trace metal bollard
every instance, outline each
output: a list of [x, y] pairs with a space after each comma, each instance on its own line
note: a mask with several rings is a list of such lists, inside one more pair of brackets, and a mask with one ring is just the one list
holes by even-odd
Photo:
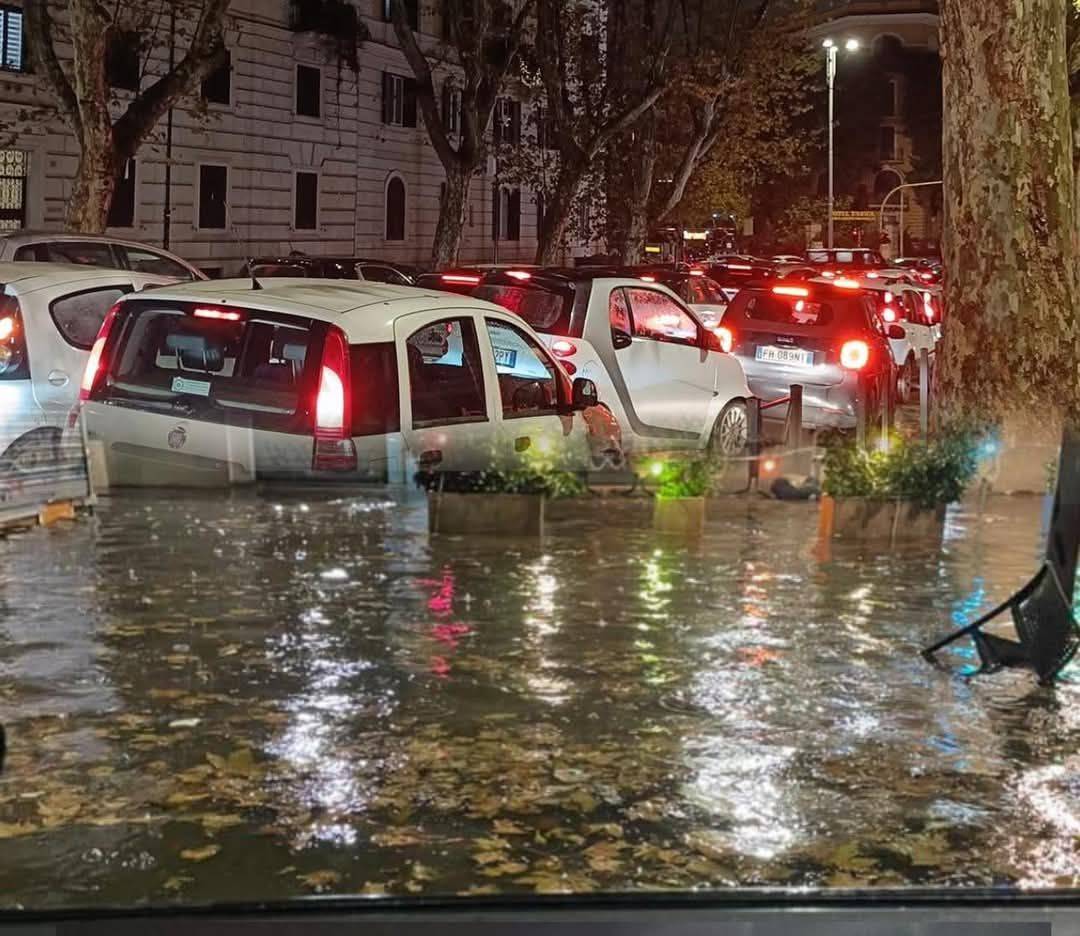
[[759, 398], [753, 397], [748, 402], [748, 435], [747, 448], [749, 457], [748, 488], [756, 491], [760, 472], [759, 459], [762, 441], [762, 427], [761, 402]]
[[893, 408], [894, 396], [891, 387], [886, 387], [885, 390], [882, 403], [881, 424], [881, 445], [887, 452], [890, 444], [890, 437], [893, 419]]
[[923, 438], [928, 437], [929, 427], [929, 393], [930, 389], [929, 364], [929, 349], [922, 348], [919, 355], [919, 390], [920, 412], [920, 431]]
[[805, 455], [803, 451], [804, 443], [803, 420], [803, 399], [804, 389], [802, 385], [794, 384], [790, 386], [789, 396], [788, 415], [785, 437], [785, 444], [788, 451], [788, 469], [791, 474], [807, 474]]
[[860, 377], [856, 403], [856, 442], [859, 448], [865, 448], [867, 443], [867, 412], [866, 389], [864, 380]]

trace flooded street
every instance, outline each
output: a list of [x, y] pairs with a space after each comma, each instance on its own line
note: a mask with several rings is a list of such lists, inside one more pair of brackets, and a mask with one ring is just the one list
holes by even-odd
[[0, 906], [42, 907], [276, 899], [320, 893], [468, 894], [784, 885], [831, 886], [977, 885], [1080, 886], [1080, 679], [1075, 665], [1054, 691], [1012, 672], [968, 682], [934, 670], [917, 655], [921, 644], [1007, 595], [1033, 573], [1040, 554], [1040, 499], [1002, 498], [950, 513], [944, 548], [875, 556], [815, 553], [817, 505], [717, 498], [701, 540], [654, 533], [647, 501], [612, 498], [556, 505], [544, 540], [428, 537], [424, 501], [396, 502], [384, 494], [267, 489], [229, 494], [127, 494], [105, 500], [93, 518], [0, 540], [0, 714], [10, 749], [0, 784]]

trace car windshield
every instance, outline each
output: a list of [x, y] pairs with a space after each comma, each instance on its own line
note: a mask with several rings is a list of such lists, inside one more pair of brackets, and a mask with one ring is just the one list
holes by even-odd
[[0, 936], [72, 936], [89, 919], [122, 935], [257, 925], [327, 929], [360, 915], [375, 936], [399, 923], [457, 936], [574, 918], [585, 936], [608, 936], [611, 924], [674, 930], [690, 915], [700, 936], [877, 936], [858, 914], [881, 915], [890, 936], [959, 936], [1022, 923], [1028, 936], [1080, 930], [1080, 0], [0, 0], [0, 817]]

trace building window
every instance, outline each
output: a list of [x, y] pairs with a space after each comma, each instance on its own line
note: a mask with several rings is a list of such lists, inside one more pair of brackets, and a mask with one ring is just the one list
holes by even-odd
[[297, 172], [295, 176], [294, 189], [294, 208], [293, 225], [296, 230], [317, 230], [318, 215], [319, 176], [314, 172]]
[[28, 153], [14, 149], [1, 149], [0, 154], [0, 230], [16, 230], [25, 227], [27, 203], [27, 181], [29, 166]]
[[201, 165], [199, 169], [199, 191], [198, 224], [199, 229], [212, 230], [224, 230], [227, 226], [228, 176], [228, 167], [219, 165]]
[[520, 124], [521, 106], [520, 102], [507, 98], [499, 98], [496, 103], [493, 132], [494, 142], [500, 144], [518, 145], [520, 141]]
[[139, 58], [140, 36], [136, 31], [119, 31], [112, 35], [106, 48], [106, 73], [109, 84], [115, 88], [138, 92], [140, 84], [140, 69]]
[[449, 79], [443, 84], [442, 99], [442, 112], [445, 126], [448, 134], [459, 134], [461, 129], [461, 118], [462, 96], [461, 90], [453, 86]]
[[520, 239], [520, 189], [500, 188], [493, 202], [493, 236], [495, 240], [516, 241]]
[[883, 160], [896, 160], [896, 135], [895, 128], [891, 126], [882, 126], [880, 129], [880, 158]]
[[[404, 0], [405, 5], [407, 22], [412, 30], [419, 31], [419, 0]], [[391, 6], [392, 0], [383, 0], [383, 17], [386, 22], [392, 21]]]
[[9, 7], [0, 7], [0, 68], [12, 71], [25, 71], [25, 60], [24, 56], [22, 20], [23, 15], [21, 10]]
[[385, 236], [387, 241], [405, 241], [405, 227], [406, 195], [404, 183], [399, 177], [395, 176], [389, 180], [386, 188], [385, 205]]
[[231, 53], [226, 52], [223, 64], [208, 75], [203, 81], [201, 87], [202, 98], [209, 103], [227, 105], [231, 104]]
[[136, 159], [128, 159], [116, 182], [110, 207], [107, 223], [107, 227], [130, 228], [135, 226], [135, 201]]
[[416, 83], [414, 79], [387, 72], [383, 72], [383, 124], [408, 127], [417, 127], [417, 114]]
[[321, 71], [318, 67], [299, 65], [296, 67], [295, 104], [296, 115], [317, 118], [321, 116], [322, 93], [321, 86]]

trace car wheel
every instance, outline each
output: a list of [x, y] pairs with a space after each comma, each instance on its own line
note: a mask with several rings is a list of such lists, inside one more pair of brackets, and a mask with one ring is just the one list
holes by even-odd
[[897, 401], [902, 405], [906, 405], [912, 401], [916, 385], [916, 371], [914, 359], [910, 354], [897, 374], [896, 387]]
[[740, 400], [735, 400], [726, 405], [715, 423], [709, 443], [710, 453], [727, 457], [739, 455], [745, 452], [749, 439], [749, 418], [746, 403]]
[[30, 431], [13, 442], [4, 453], [2, 460], [8, 470], [28, 472], [57, 466], [61, 459], [61, 430], [53, 428], [44, 428]]

